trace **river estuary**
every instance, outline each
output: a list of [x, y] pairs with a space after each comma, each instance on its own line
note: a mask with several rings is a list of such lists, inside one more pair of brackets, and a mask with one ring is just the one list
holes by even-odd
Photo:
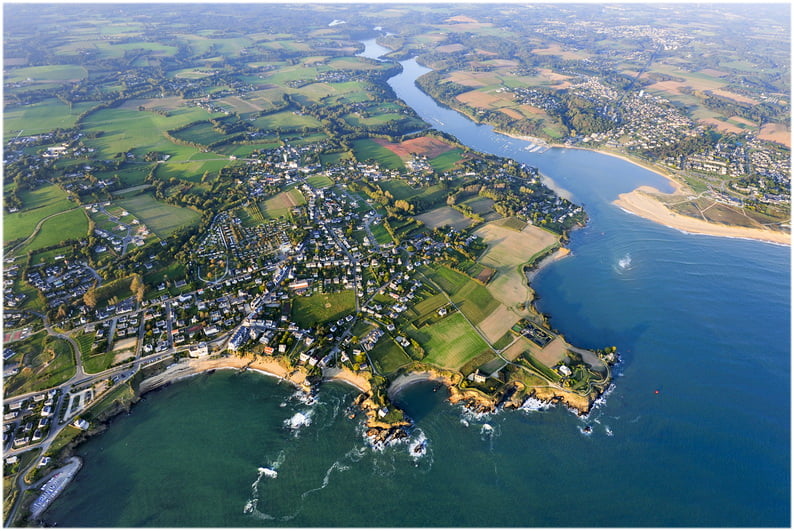
[[[44, 517], [60, 526], [482, 526], [788, 526], [790, 517], [790, 277], [790, 248], [760, 242], [685, 234], [625, 213], [610, 203], [620, 194], [644, 184], [670, 190], [664, 177], [622, 160], [590, 151], [554, 148], [543, 153], [529, 151], [527, 143], [497, 133], [435, 103], [415, 87], [414, 79], [428, 70], [411, 61], [403, 61], [404, 71], [389, 81], [394, 90], [429, 123], [475, 149], [516, 159], [537, 167], [587, 209], [591, 222], [570, 237], [571, 256], [542, 270], [532, 283], [540, 298], [538, 306], [573, 345], [591, 348], [617, 344], [622, 358], [611, 393], [585, 420], [560, 407], [509, 411], [477, 419], [444, 401], [445, 393], [424, 382], [403, 390], [398, 402], [418, 424], [412, 440], [427, 439], [427, 455], [415, 459], [403, 444], [375, 452], [364, 444], [360, 419], [348, 420], [345, 411], [358, 391], [339, 383], [324, 385], [315, 404], [301, 403], [291, 387], [263, 375], [222, 371], [180, 382], [146, 396], [129, 415], [118, 418], [107, 432], [79, 447], [85, 466]], [[374, 57], [385, 52], [369, 40], [365, 54]], [[260, 466], [277, 470], [277, 478], [261, 471]]]

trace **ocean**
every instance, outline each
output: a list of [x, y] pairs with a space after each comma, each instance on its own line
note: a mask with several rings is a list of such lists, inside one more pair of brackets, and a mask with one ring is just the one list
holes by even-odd
[[[364, 444], [362, 418], [348, 419], [349, 407], [357, 391], [339, 382], [322, 385], [317, 404], [304, 404], [292, 388], [268, 376], [221, 371], [179, 382], [149, 395], [102, 434], [78, 448], [85, 462], [76, 479], [44, 515], [60, 526], [233, 526], [539, 527], [642, 526], [790, 526], [790, 248], [761, 242], [685, 234], [629, 214], [610, 204], [619, 194], [645, 184], [669, 191], [669, 184], [659, 175], [617, 158], [589, 151], [557, 148], [541, 153], [527, 151], [527, 143], [500, 135], [434, 103], [414, 87], [413, 80], [427, 69], [405, 60], [404, 72], [390, 81], [396, 92], [429, 122], [478, 150], [514, 158], [535, 166], [587, 209], [591, 222], [570, 236], [571, 256], [547, 267], [533, 280], [539, 307], [570, 343], [588, 348], [616, 345], [623, 361], [615, 371], [614, 387], [586, 419], [559, 407], [533, 407], [478, 417], [446, 402], [446, 391], [426, 382], [403, 389], [397, 400], [417, 425], [410, 442], [377, 451]], [[426, 439], [426, 455], [414, 458], [408, 450]], [[369, 43], [367, 49], [373, 56], [381, 53]]]

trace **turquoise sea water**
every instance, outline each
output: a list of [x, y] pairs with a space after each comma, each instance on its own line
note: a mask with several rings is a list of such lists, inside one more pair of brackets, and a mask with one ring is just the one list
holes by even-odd
[[[150, 395], [102, 435], [79, 448], [86, 461], [76, 480], [45, 515], [62, 526], [786, 526], [790, 523], [790, 251], [785, 247], [750, 241], [682, 234], [623, 212], [610, 203], [618, 194], [646, 183], [665, 190], [662, 177], [619, 159], [586, 151], [553, 149], [541, 155], [524, 150], [526, 144], [497, 134], [439, 106], [414, 88], [413, 79], [424, 69], [407, 60], [404, 73], [391, 81], [396, 92], [430, 122], [475, 148], [534, 164], [587, 208], [591, 223], [570, 238], [573, 255], [543, 270], [532, 283], [540, 297], [538, 305], [570, 342], [587, 348], [616, 344], [624, 361], [618, 369], [614, 389], [586, 420], [560, 408], [504, 412], [478, 419], [445, 402], [445, 392], [421, 383], [404, 390], [398, 400], [418, 426], [411, 440], [428, 439], [427, 456], [412, 458], [405, 444], [374, 452], [363, 443], [361, 419], [349, 420], [345, 412], [357, 391], [338, 383], [322, 386], [317, 405], [301, 404], [291, 388], [263, 375], [220, 372], [177, 383]], [[276, 479], [258, 471], [259, 466], [278, 470]], [[585, 425], [594, 426], [591, 435], [581, 432]]]

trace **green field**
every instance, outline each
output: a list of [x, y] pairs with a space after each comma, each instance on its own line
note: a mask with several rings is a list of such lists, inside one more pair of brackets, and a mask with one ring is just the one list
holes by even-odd
[[103, 371], [107, 369], [111, 366], [116, 354], [112, 350], [111, 352], [101, 353], [90, 356], [84, 356], [82, 359], [84, 369], [87, 374], [95, 374]]
[[111, 178], [114, 176], [118, 176], [121, 186], [125, 188], [129, 187], [138, 186], [144, 184], [147, 175], [151, 168], [151, 165], [136, 164], [138, 165], [125, 166], [120, 169], [111, 171], [95, 172], [94, 174], [97, 178], [102, 180]]
[[23, 354], [23, 369], [17, 374], [5, 379], [4, 394], [8, 396], [50, 388], [61, 384], [74, 375], [76, 370], [74, 354], [70, 344], [64, 340], [51, 337], [42, 332], [20, 342], [14, 344], [14, 350]]
[[11, 83], [26, 82], [39, 83], [66, 82], [77, 81], [88, 77], [88, 72], [84, 67], [77, 65], [55, 65], [38, 66], [10, 69], [4, 74], [4, 83]]
[[419, 194], [421, 190], [414, 189], [403, 180], [396, 179], [384, 181], [378, 183], [383, 190], [389, 192], [395, 200], [406, 199]]
[[256, 119], [251, 123], [256, 127], [266, 132], [276, 130], [286, 131], [301, 130], [304, 128], [307, 130], [315, 130], [321, 128], [322, 124], [316, 119], [311, 116], [299, 114], [293, 111], [287, 110], [266, 115]]
[[451, 296], [452, 300], [465, 315], [475, 324], [479, 323], [494, 311], [500, 304], [491, 294], [486, 287], [474, 280], [470, 280], [466, 285], [455, 294]]
[[433, 324], [425, 326], [417, 331], [414, 338], [420, 343], [427, 353], [423, 361], [444, 368], [456, 369], [488, 349], [488, 345], [470, 325], [461, 314], [456, 312]]
[[320, 189], [329, 187], [333, 185], [334, 181], [330, 178], [324, 175], [314, 175], [307, 178], [306, 180], [309, 184], [315, 188], [320, 188]]
[[88, 229], [88, 219], [83, 208], [78, 208], [58, 215], [49, 219], [43, 223], [37, 235], [28, 243], [20, 249], [20, 252], [34, 251], [46, 247], [57, 244], [68, 239], [76, 239], [83, 238], [87, 235]]
[[186, 141], [206, 146], [216, 142], [220, 142], [226, 140], [228, 135], [216, 132], [208, 121], [200, 121], [184, 129], [170, 133], [176, 138]]
[[475, 324], [480, 322], [493, 312], [500, 304], [491, 294], [485, 286], [463, 274], [444, 266], [438, 266], [431, 270], [430, 276], [449, 296], [455, 305]]
[[370, 228], [371, 232], [377, 243], [383, 245], [391, 243], [394, 241], [391, 236], [382, 223], [371, 223]]
[[6, 107], [3, 112], [3, 129], [6, 140], [13, 137], [20, 131], [23, 136], [34, 135], [60, 128], [66, 129], [74, 126], [77, 118], [81, 113], [95, 106], [97, 102], [87, 102], [75, 103], [70, 111], [69, 106], [54, 98], [22, 106], [15, 105]]
[[472, 279], [461, 273], [455, 271], [445, 266], [437, 266], [432, 268], [426, 273], [434, 281], [449, 295], [454, 295], [464, 287]]
[[392, 169], [402, 169], [405, 167], [400, 157], [391, 151], [380, 145], [371, 139], [361, 139], [353, 141], [353, 149], [357, 160], [362, 161], [372, 160], [378, 163], [385, 168]]
[[283, 217], [288, 218], [290, 214], [290, 210], [296, 206], [305, 204], [306, 200], [302, 193], [296, 188], [291, 189], [280, 193], [260, 203], [260, 207], [264, 216], [271, 219], [277, 219]]
[[410, 357], [406, 354], [398, 344], [388, 336], [384, 336], [378, 342], [374, 348], [369, 353], [370, 358], [380, 373], [388, 375], [412, 361]]
[[200, 219], [200, 214], [193, 210], [170, 205], [156, 200], [152, 195], [143, 194], [130, 198], [116, 201], [115, 204], [131, 212], [152, 231], [160, 238], [168, 236], [178, 228], [196, 223]]
[[353, 290], [346, 290], [335, 293], [320, 293], [305, 297], [296, 297], [292, 303], [292, 317], [296, 324], [302, 328], [310, 328], [316, 325], [341, 318], [355, 311], [355, 294]]
[[4, 243], [21, 238], [25, 238], [31, 235], [37, 223], [46, 217], [75, 207], [76, 205], [68, 200], [65, 192], [55, 185], [48, 185], [33, 191], [25, 191], [21, 193], [24, 211], [3, 215], [3, 233]]
[[86, 140], [86, 144], [98, 150], [97, 156], [112, 159], [117, 153], [131, 151], [140, 159], [149, 151], [157, 151], [171, 156], [170, 160], [187, 160], [198, 151], [193, 147], [177, 145], [171, 142], [162, 135], [165, 131], [175, 129], [186, 124], [207, 119], [210, 115], [203, 109], [196, 107], [173, 109], [168, 117], [135, 109], [119, 108], [103, 109], [90, 114], [80, 126], [90, 132], [103, 132], [97, 139]]
[[[191, 182], [199, 183], [202, 179], [206, 171], [209, 173], [208, 178], [208, 182], [212, 182], [222, 168], [229, 166], [230, 162], [226, 159], [220, 159], [214, 154], [208, 154], [198, 153], [189, 161], [166, 162], [158, 165], [157, 173], [157, 177], [164, 180], [173, 177]], [[215, 158], [211, 160], [195, 160], [200, 155], [208, 155]]]
[[434, 158], [429, 161], [432, 167], [437, 171], [443, 172], [451, 170], [457, 163], [457, 162], [461, 160], [463, 152], [460, 148], [456, 148]]

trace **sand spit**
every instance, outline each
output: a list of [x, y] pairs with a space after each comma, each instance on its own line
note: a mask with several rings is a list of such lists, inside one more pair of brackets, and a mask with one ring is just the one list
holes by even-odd
[[658, 194], [659, 191], [652, 187], [644, 186], [629, 193], [621, 194], [614, 204], [626, 211], [657, 223], [689, 233], [758, 240], [791, 246], [791, 234], [777, 231], [719, 224], [678, 214], [670, 210], [656, 198], [652, 197], [649, 193]]

